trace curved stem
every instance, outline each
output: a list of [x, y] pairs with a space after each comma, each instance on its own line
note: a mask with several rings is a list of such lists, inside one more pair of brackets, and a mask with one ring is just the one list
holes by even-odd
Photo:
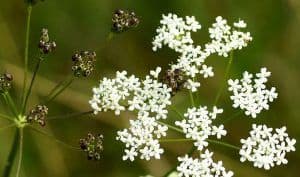
[[16, 177], [19, 177], [20, 175], [21, 166], [22, 162], [23, 152], [23, 133], [24, 135], [23, 130], [23, 128], [20, 128], [19, 133], [20, 138], [19, 139], [19, 158], [17, 168]]
[[22, 113], [24, 114], [25, 111], [27, 106], [28, 99], [31, 93], [33, 85], [34, 82], [38, 71], [42, 60], [44, 59], [40, 57], [38, 60], [38, 63], [37, 63], [35, 68], [33, 74], [30, 84], [28, 91], [26, 92], [26, 96], [23, 102], [22, 107]]
[[175, 112], [181, 119], [185, 119], [184, 115], [181, 114], [175, 107], [171, 105], [172, 106], [169, 106], [171, 110]]
[[46, 119], [48, 120], [63, 119], [72, 118], [86, 115], [93, 114], [94, 111], [85, 111], [87, 112], [76, 113], [72, 113], [64, 115], [52, 116], [50, 116]]
[[30, 30], [31, 15], [32, 11], [32, 6], [30, 3], [27, 7], [27, 14], [26, 31], [25, 41], [24, 58], [24, 72], [23, 89], [21, 101], [22, 100], [25, 98], [26, 88], [27, 80], [28, 64], [28, 60], [29, 46]]
[[228, 118], [223, 121], [220, 122], [223, 124], [224, 124], [240, 116], [243, 112], [243, 110], [241, 110], [237, 112]]
[[192, 141], [196, 141], [192, 139], [182, 138], [180, 139], [161, 139], [158, 141], [163, 143], [166, 142], [164, 143], [173, 142], [177, 142]]
[[59, 95], [68, 87], [71, 85], [74, 80], [74, 77], [70, 77], [72, 78], [65, 84], [67, 85], [65, 85], [52, 96], [49, 98], [48, 99], [45, 103], [46, 104], [50, 103], [52, 101]]
[[43, 131], [36, 128], [32, 126], [30, 126], [32, 131], [33, 129], [34, 131], [39, 133], [49, 138], [53, 139], [57, 142], [61, 144], [70, 149], [76, 150], [80, 151], [81, 149], [68, 144], [63, 141], [60, 140], [56, 138], [52, 135], [47, 134], [49, 133], [43, 132]]
[[3, 114], [0, 114], [0, 118], [2, 118], [10, 121], [14, 121], [12, 118]]
[[233, 56], [233, 49], [230, 53], [230, 57], [226, 67], [225, 74], [222, 86], [220, 88], [217, 94], [214, 102], [214, 106], [216, 106], [222, 94], [227, 82], [228, 78], [228, 77], [232, 63], [234, 57]]
[[221, 141], [209, 139], [207, 139], [207, 142], [214, 144], [220, 145], [226, 147], [231, 148], [236, 150], [240, 150], [240, 147], [234, 145]]
[[12, 168], [15, 157], [17, 153], [19, 138], [20, 138], [19, 135], [19, 129], [16, 129], [16, 131], [14, 137], [12, 146], [7, 160], [5, 165], [2, 177], [9, 177], [11, 173]]

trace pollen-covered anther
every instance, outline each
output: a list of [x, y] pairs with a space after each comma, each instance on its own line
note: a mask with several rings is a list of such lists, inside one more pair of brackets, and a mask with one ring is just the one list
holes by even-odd
[[48, 33], [48, 29], [43, 28], [41, 32], [41, 35], [40, 40], [38, 46], [40, 50], [41, 53], [44, 54], [48, 54], [54, 51], [56, 47], [56, 43], [54, 41], [50, 41], [49, 35]]
[[86, 51], [82, 51], [80, 52], [76, 52], [72, 57], [73, 64], [72, 69], [73, 72], [75, 77], [82, 77], [80, 76], [86, 77], [90, 76], [90, 75], [94, 69], [95, 65], [96, 57], [96, 53], [94, 52]]
[[31, 110], [30, 111], [26, 118], [28, 123], [32, 123], [34, 122], [38, 123], [42, 126], [45, 126], [46, 124], [46, 118], [48, 114], [48, 110], [47, 106], [43, 105], [37, 105], [36, 107]]
[[103, 147], [103, 135], [101, 134], [94, 135], [90, 133], [88, 133], [87, 137], [80, 139], [79, 144], [80, 144], [80, 148], [85, 152], [86, 152], [88, 160], [100, 160], [100, 155], [104, 148]]
[[7, 92], [10, 88], [11, 90], [12, 80], [13, 82], [13, 77], [12, 75], [8, 73], [3, 73], [5, 74], [0, 74], [0, 93], [2, 93]]
[[124, 10], [119, 9], [115, 11], [112, 18], [112, 31], [117, 32], [122, 32], [134, 27], [138, 26], [138, 25], [140, 21], [139, 19], [134, 12], [125, 10]]

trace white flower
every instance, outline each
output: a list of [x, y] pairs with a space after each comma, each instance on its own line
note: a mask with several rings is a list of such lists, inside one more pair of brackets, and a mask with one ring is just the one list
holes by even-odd
[[233, 107], [240, 107], [240, 109], [245, 110], [245, 114], [250, 116], [254, 119], [261, 111], [265, 109], [269, 109], [269, 102], [273, 102], [278, 96], [274, 87], [269, 90], [266, 88], [266, 84], [271, 74], [266, 68], [261, 68], [260, 73], [255, 74], [256, 78], [253, 78], [253, 74], [248, 73], [247, 71], [243, 73], [243, 78], [239, 80], [238, 79], [234, 80], [230, 79], [228, 82], [229, 86], [228, 90], [232, 92], [230, 99], [233, 100]]
[[196, 92], [198, 87], [200, 87], [200, 83], [199, 82], [195, 82], [190, 79], [189, 78], [185, 84], [185, 87], [193, 92]]
[[204, 154], [201, 154], [199, 159], [194, 159], [186, 155], [183, 157], [178, 157], [178, 161], [181, 163], [177, 166], [178, 176], [181, 177], [232, 177], [234, 172], [230, 171], [226, 171], [226, 170], [223, 166], [222, 162], [220, 161], [216, 163], [213, 161], [212, 157], [213, 153], [212, 153], [207, 150], [206, 150]]
[[212, 121], [217, 118], [216, 117], [218, 113], [219, 114], [223, 112], [223, 110], [218, 108], [214, 107], [212, 112], [208, 112], [207, 107], [201, 107], [197, 108], [189, 108], [185, 114], [183, 115], [187, 118], [183, 120], [174, 122], [176, 125], [181, 127], [186, 136], [186, 138], [190, 138], [196, 141], [194, 143], [198, 150], [203, 150], [204, 147], [208, 146], [207, 138], [210, 136], [216, 135], [218, 139], [219, 139], [227, 133], [222, 124], [218, 127], [212, 125]]
[[242, 20], [237, 21], [239, 22], [234, 22], [234, 27], [239, 28], [246, 28], [247, 26], [247, 24]]
[[204, 78], [213, 77], [214, 76], [214, 72], [211, 70], [214, 68], [210, 67], [206, 66], [208, 65], [202, 65], [202, 70], [200, 70], [200, 74], [204, 74], [203, 75]]
[[291, 151], [295, 151], [295, 147], [296, 140], [289, 138], [286, 132], [286, 127], [278, 128], [280, 129], [275, 129], [275, 133], [271, 132], [274, 130], [271, 128], [269, 128], [265, 125], [259, 125], [253, 124], [252, 128], [253, 128], [250, 132], [250, 136], [246, 139], [241, 139], [242, 147], [239, 153], [241, 156], [240, 160], [243, 162], [247, 160], [254, 163], [254, 167], [263, 168], [268, 170], [276, 165], [287, 164], [286, 153]]

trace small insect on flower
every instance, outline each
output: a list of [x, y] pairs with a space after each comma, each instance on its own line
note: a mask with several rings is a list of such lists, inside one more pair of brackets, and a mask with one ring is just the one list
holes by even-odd
[[6, 92], [11, 88], [11, 84], [13, 80], [13, 76], [12, 75], [8, 73], [3, 73], [5, 74], [0, 74], [0, 93], [2, 93]]
[[80, 139], [79, 143], [82, 150], [87, 153], [87, 156], [88, 160], [100, 160], [100, 154], [103, 150], [103, 135], [101, 134], [94, 135], [90, 133], [88, 133], [87, 137]]
[[48, 114], [48, 110], [47, 106], [43, 105], [37, 105], [36, 107], [31, 110], [30, 111], [26, 118], [28, 123], [36, 122], [40, 124], [41, 126], [45, 126], [46, 124], [46, 118]]
[[162, 82], [168, 86], [168, 87], [172, 89], [172, 93], [170, 94], [174, 95], [183, 88], [184, 84], [186, 81], [185, 76], [184, 78], [184, 73], [179, 69], [175, 69], [173, 70], [168, 70], [166, 71], [164, 76], [162, 80]]
[[41, 32], [41, 35], [40, 40], [38, 46], [40, 50], [41, 53], [44, 54], [48, 54], [54, 51], [56, 47], [56, 43], [54, 41], [50, 41], [49, 35], [48, 33], [48, 29], [43, 28]]
[[112, 18], [112, 31], [115, 32], [120, 33], [118, 32], [123, 32], [131, 28], [136, 27], [137, 27], [140, 21], [139, 19], [133, 11], [130, 11], [118, 9], [118, 10], [115, 11]]
[[82, 77], [87, 77], [91, 74], [94, 69], [95, 65], [94, 64], [96, 60], [96, 53], [94, 52], [86, 51], [82, 51], [80, 52], [76, 52], [72, 57], [73, 64], [72, 69], [73, 72], [75, 77], [79, 77], [84, 76]]

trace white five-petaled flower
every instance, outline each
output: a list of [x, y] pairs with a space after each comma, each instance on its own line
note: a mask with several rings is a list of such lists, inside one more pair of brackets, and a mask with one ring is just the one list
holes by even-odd
[[216, 119], [217, 115], [222, 113], [224, 111], [221, 109], [216, 108], [218, 107], [214, 107], [212, 112], [208, 111], [206, 106], [201, 108], [201, 106], [198, 108], [189, 108], [185, 114], [183, 115], [187, 118], [183, 120], [174, 122], [176, 125], [181, 127], [186, 136], [186, 138], [190, 138], [196, 141], [194, 143], [198, 150], [203, 150], [204, 147], [208, 146], [208, 144], [207, 140], [209, 136], [213, 136], [215, 135], [219, 139], [227, 133], [223, 125], [217, 126], [212, 125], [212, 120]]
[[250, 132], [250, 136], [246, 139], [241, 139], [242, 147], [240, 151], [241, 158], [240, 159], [242, 163], [247, 160], [254, 163], [254, 167], [263, 168], [267, 170], [276, 165], [287, 164], [288, 162], [285, 157], [287, 152], [295, 151], [295, 146], [296, 140], [290, 138], [286, 132], [286, 127], [279, 128], [275, 129], [275, 133], [273, 133], [273, 128], [269, 128], [265, 125], [259, 125], [253, 124], [252, 129]]
[[232, 96], [230, 96], [230, 99], [233, 100], [233, 107], [235, 108], [239, 107], [240, 109], [245, 110], [245, 115], [251, 115], [251, 117], [256, 118], [257, 114], [258, 114], [264, 109], [269, 110], [269, 102], [273, 102], [277, 98], [278, 94], [277, 95], [275, 86], [268, 90], [266, 87], [266, 84], [271, 74], [266, 68], [261, 68], [261, 71], [255, 75], [256, 77], [255, 79], [252, 74], [248, 73], [247, 71], [243, 73], [243, 78], [239, 80], [238, 79], [234, 80], [230, 79], [228, 82], [229, 86], [228, 90], [232, 92]]
[[209, 177], [232, 177], [234, 173], [231, 171], [226, 171], [225, 167], [223, 167], [223, 165], [222, 161], [218, 161], [217, 163], [214, 162], [212, 158], [213, 153], [212, 153], [207, 150], [202, 154], [201, 153], [200, 158], [193, 159], [193, 158], [187, 156], [186, 154], [184, 157], [178, 157], [178, 161], [181, 163], [177, 166], [178, 176], [181, 177]]

